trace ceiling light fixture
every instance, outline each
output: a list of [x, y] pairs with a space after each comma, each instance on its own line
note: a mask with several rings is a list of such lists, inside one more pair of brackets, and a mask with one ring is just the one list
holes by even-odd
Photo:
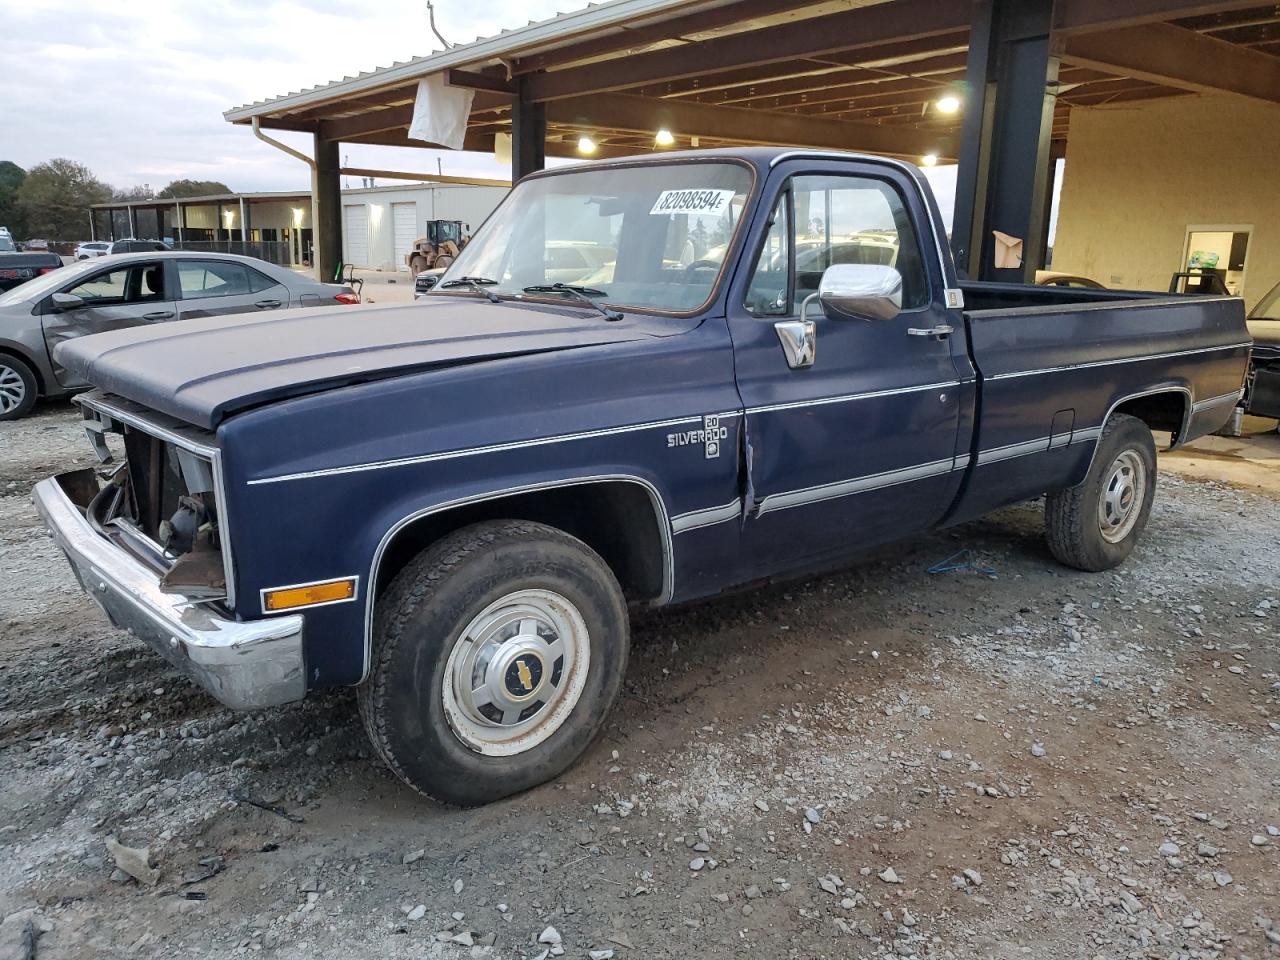
[[655, 136], [655, 144], [664, 147], [673, 145], [676, 139], [670, 130], [664, 128], [658, 130]]
[[582, 135], [577, 142], [577, 148], [579, 153], [586, 154], [591, 154], [595, 152], [597, 148], [597, 144], [590, 136]]
[[954, 95], [949, 94], [938, 99], [935, 105], [937, 110], [941, 113], [950, 115], [960, 111], [962, 104], [960, 98]]
[[930, 153], [921, 157], [921, 165], [927, 167], [934, 167], [938, 162], [938, 154]]

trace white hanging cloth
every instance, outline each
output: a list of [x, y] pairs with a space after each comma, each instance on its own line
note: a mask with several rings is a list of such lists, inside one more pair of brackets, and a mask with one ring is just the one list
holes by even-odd
[[474, 89], [446, 86], [443, 74], [435, 74], [420, 80], [415, 100], [413, 116], [408, 132], [408, 137], [436, 144], [456, 151], [463, 148], [469, 114], [474, 96]]

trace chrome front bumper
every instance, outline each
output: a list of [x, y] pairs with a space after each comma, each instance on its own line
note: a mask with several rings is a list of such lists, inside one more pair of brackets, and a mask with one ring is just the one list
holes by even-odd
[[34, 487], [33, 500], [46, 526], [67, 557], [84, 590], [96, 601], [114, 624], [132, 632], [229, 708], [242, 709], [262, 708], [302, 699], [306, 691], [302, 641], [303, 617], [290, 614], [265, 620], [242, 622], [218, 616], [208, 607], [159, 591], [159, 575], [98, 534], [67, 492], [84, 486], [84, 475], [72, 473], [43, 480]]

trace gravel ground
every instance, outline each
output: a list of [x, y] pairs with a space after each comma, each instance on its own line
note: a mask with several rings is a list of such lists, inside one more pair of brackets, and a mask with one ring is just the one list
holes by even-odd
[[[1217, 484], [1164, 476], [1143, 547], [1120, 571], [1094, 576], [1057, 567], [1042, 544], [1041, 505], [1031, 503], [911, 544], [850, 571], [638, 619], [625, 695], [602, 739], [570, 774], [530, 793], [474, 812], [438, 808], [409, 793], [371, 755], [347, 691], [251, 716], [228, 712], [106, 621], [82, 595], [27, 500], [33, 480], [90, 459], [74, 416], [61, 403], [0, 431], [0, 843], [0, 957], [33, 938], [37, 957], [369, 957], [390, 958], [685, 957], [1260, 958], [1280, 956], [1280, 576], [1276, 501]], [[964, 547], [977, 568], [933, 576], [926, 568]]]

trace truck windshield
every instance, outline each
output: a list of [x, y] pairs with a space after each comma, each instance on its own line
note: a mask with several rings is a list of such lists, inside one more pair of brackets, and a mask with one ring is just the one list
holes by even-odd
[[[458, 295], [458, 288], [447, 288], [450, 277], [482, 277], [496, 281], [485, 288], [503, 297], [522, 295], [526, 287], [563, 284], [592, 289], [593, 298], [618, 306], [677, 313], [692, 312], [711, 300], [752, 184], [751, 170], [739, 164], [720, 162], [685, 162], [626, 167], [589, 167], [536, 178], [518, 185], [465, 248], [432, 292], [433, 296]], [[555, 298], [554, 291], [532, 296]]]

